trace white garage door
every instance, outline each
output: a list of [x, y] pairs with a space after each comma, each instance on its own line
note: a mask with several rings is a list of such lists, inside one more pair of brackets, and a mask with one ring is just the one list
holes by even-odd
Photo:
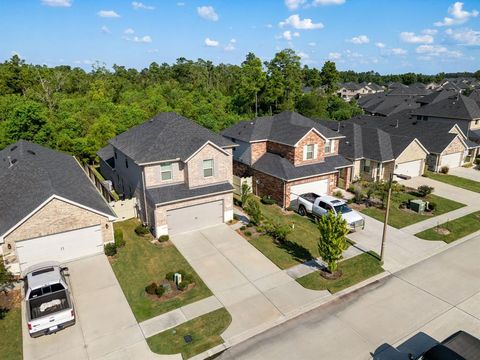
[[30, 266], [41, 262], [50, 261], [66, 262], [99, 253], [103, 253], [103, 243], [101, 229], [100, 225], [61, 233], [17, 242], [16, 247], [21, 270], [24, 270]]
[[191, 231], [223, 223], [223, 200], [211, 202], [183, 208], [167, 211], [167, 218], [168, 230], [170, 235]]
[[402, 163], [397, 164], [395, 170], [395, 174], [398, 174], [413, 177], [417, 177], [421, 175], [422, 173], [422, 167], [423, 163], [422, 160], [417, 160], [413, 161]]
[[450, 154], [446, 155], [442, 155], [440, 163], [440, 167], [447, 166], [450, 168], [455, 168], [461, 166], [461, 161], [463, 156], [463, 152], [458, 152]]
[[312, 192], [318, 195], [324, 195], [328, 193], [328, 184], [329, 180], [328, 179], [322, 180], [303, 184], [292, 186], [290, 196], [290, 201], [297, 199], [299, 195]]

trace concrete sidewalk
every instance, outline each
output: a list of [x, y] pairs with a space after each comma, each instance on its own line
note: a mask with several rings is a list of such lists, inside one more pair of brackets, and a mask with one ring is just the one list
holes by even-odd
[[195, 318], [216, 310], [223, 307], [216, 297], [212, 296], [184, 306], [139, 323], [141, 329], [145, 338], [150, 337], [166, 330], [170, 329]]

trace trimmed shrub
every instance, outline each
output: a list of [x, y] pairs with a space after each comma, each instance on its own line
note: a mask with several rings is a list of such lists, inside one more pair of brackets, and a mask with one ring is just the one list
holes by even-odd
[[246, 224], [246, 227], [249, 228], [253, 227], [255, 225], [251, 222], [250, 222]]
[[343, 198], [343, 194], [342, 191], [338, 190], [333, 192], [333, 196], [339, 198]]
[[160, 236], [158, 240], [160, 241], [158, 242], [165, 242], [169, 241], [169, 236], [167, 235], [163, 235], [161, 236]]
[[181, 274], [182, 278], [182, 282], [192, 283], [193, 281], [193, 277], [192, 275], [188, 273], [183, 270], [178, 270], [177, 272]]
[[254, 196], [250, 196], [244, 205], [244, 209], [247, 214], [248, 214], [250, 218], [250, 222], [256, 225], [260, 224], [262, 217], [261, 209], [259, 200], [255, 197]]
[[250, 237], [252, 235], [251, 231], [246, 231], [244, 232], [245, 236]]
[[434, 202], [429, 202], [428, 207], [428, 208], [430, 211], [434, 211], [437, 207], [437, 204]]
[[422, 185], [417, 188], [417, 192], [419, 196], [424, 197], [430, 194], [431, 194], [434, 189], [434, 188], [427, 185]]
[[449, 171], [449, 167], [447, 166], [442, 166], [440, 169], [440, 173], [444, 174], [448, 174]]
[[146, 286], [145, 289], [146, 293], [152, 295], [156, 294], [156, 293], [158, 286], [156, 283], [152, 282], [152, 283]]
[[246, 230], [246, 226], [244, 225], [240, 227], [241, 232], [242, 231]]
[[115, 243], [109, 243], [104, 246], [104, 251], [107, 256], [113, 256], [117, 254], [117, 245], [116, 247]]
[[176, 273], [172, 272], [168, 272], [165, 277], [166, 279], [166, 280], [170, 281], [174, 281], [174, 274]]
[[114, 242], [117, 248], [120, 248], [125, 246], [126, 242], [123, 237], [123, 231], [120, 229], [115, 229], [114, 232]]
[[188, 283], [184, 281], [181, 282], [181, 283], [177, 285], [178, 290], [183, 291], [188, 287]]
[[474, 164], [478, 166], [480, 165], [480, 157], [476, 157], [474, 161]]
[[286, 241], [287, 236], [291, 233], [292, 229], [290, 226], [286, 224], [282, 224], [278, 222], [277, 222], [272, 221], [265, 224], [266, 232], [276, 240], [282, 242]]
[[266, 205], [272, 205], [276, 203], [274, 199], [272, 199], [271, 195], [266, 195], [262, 197], [261, 202]]
[[161, 285], [159, 286], [155, 289], [155, 294], [159, 297], [161, 297], [165, 292], [165, 288]]
[[356, 187], [352, 184], [348, 187], [347, 191], [353, 194], [354, 192], [355, 194], [355, 189]]
[[134, 230], [137, 235], [142, 236], [143, 236], [149, 233], [149, 229], [142, 225], [138, 225]]

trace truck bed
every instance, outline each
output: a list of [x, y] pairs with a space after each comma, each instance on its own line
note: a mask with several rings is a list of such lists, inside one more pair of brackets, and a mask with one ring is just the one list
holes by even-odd
[[28, 300], [27, 305], [30, 311], [30, 319], [33, 320], [42, 317], [47, 316], [66, 309], [71, 308], [67, 298], [66, 290], [62, 290], [60, 291], [38, 297]]
[[301, 198], [312, 203], [312, 205], [315, 201], [315, 200], [320, 196], [314, 193], [306, 193], [299, 196], [301, 197]]

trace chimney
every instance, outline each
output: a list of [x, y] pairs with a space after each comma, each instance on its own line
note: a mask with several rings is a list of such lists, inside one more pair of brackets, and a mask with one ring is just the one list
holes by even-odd
[[339, 120], [337, 128], [337, 132], [340, 132], [340, 122]]

